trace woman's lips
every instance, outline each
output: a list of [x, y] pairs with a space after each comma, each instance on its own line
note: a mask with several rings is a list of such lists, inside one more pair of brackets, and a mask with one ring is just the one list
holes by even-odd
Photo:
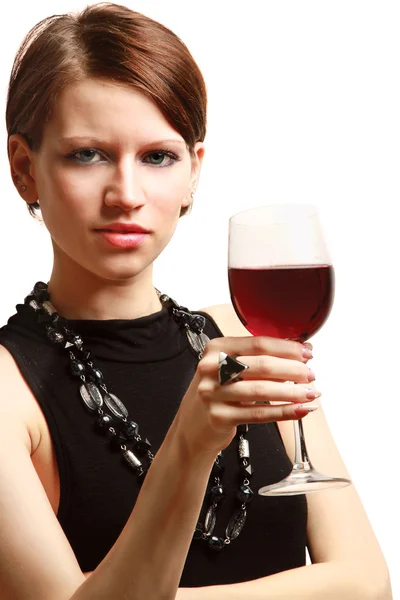
[[140, 246], [144, 241], [149, 234], [144, 232], [130, 232], [122, 233], [117, 231], [103, 230], [97, 230], [97, 233], [109, 244], [115, 247], [122, 248], [134, 248]]

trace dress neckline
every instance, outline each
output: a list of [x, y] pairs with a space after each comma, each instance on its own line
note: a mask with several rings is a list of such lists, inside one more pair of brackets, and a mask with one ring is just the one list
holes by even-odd
[[[108, 319], [104, 320], [84, 319], [68, 319], [69, 328], [82, 337], [85, 349], [90, 351], [97, 359], [124, 362], [142, 362], [167, 360], [186, 350], [191, 348], [185, 332], [174, 319], [166, 306], [159, 311], [145, 316], [132, 319]], [[36, 315], [32, 308], [24, 304], [19, 304], [15, 307], [18, 312], [9, 319], [8, 326], [22, 329], [44, 343], [49, 349], [54, 351], [54, 346], [48, 341], [43, 324], [37, 322]]]

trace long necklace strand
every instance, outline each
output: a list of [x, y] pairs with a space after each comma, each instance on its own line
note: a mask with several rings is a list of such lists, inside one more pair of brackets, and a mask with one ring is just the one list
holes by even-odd
[[[32, 292], [25, 299], [25, 303], [35, 311], [38, 322], [44, 326], [49, 341], [53, 344], [62, 345], [68, 354], [71, 375], [80, 380], [80, 396], [89, 412], [96, 415], [94, 423], [95, 430], [110, 439], [110, 449], [119, 452], [136, 477], [138, 484], [142, 484], [154, 458], [149, 440], [140, 436], [138, 424], [130, 418], [128, 410], [122, 401], [108, 389], [101, 371], [95, 366], [91, 352], [85, 349], [81, 336], [70, 329], [68, 320], [58, 314], [51, 302], [47, 283], [37, 282]], [[203, 522], [198, 522], [194, 534], [194, 538], [206, 541], [211, 549], [220, 550], [238, 537], [244, 526], [247, 515], [247, 506], [253, 496], [250, 484], [253, 471], [250, 461], [250, 447], [247, 437], [248, 425], [238, 425], [236, 435], [241, 484], [236, 495], [238, 506], [227, 524], [224, 537], [213, 535], [217, 519], [218, 508], [226, 496], [226, 490], [222, 483], [224, 468], [222, 451], [217, 455], [211, 472], [206, 496], [208, 503]], [[206, 321], [203, 315], [192, 313], [186, 308], [179, 305], [167, 295], [157, 291], [160, 301], [169, 311], [178, 324], [185, 329], [190, 345], [200, 361], [209, 338], [203, 331]]]

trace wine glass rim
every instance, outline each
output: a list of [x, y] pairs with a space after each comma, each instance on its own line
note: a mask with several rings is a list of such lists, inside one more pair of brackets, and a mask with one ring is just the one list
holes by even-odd
[[[278, 210], [293, 209], [299, 211], [304, 211], [301, 216], [304, 218], [308, 218], [315, 215], [318, 215], [318, 210], [316, 206], [310, 203], [278, 203], [274, 204], [271, 204], [255, 206], [238, 212], [232, 215], [229, 219], [230, 222], [236, 222], [234, 221], [244, 215], [248, 215], [251, 213], [255, 213], [264, 211], [266, 212], [274, 210]], [[251, 224], [255, 226], [259, 225], [260, 227], [266, 224], [261, 222], [257, 223]], [[245, 223], [234, 223], [237, 225], [248, 225]], [[297, 213], [297, 217], [299, 216]]]

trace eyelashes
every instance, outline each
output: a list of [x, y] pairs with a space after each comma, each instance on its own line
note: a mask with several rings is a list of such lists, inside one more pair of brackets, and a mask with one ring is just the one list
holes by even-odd
[[[169, 166], [180, 160], [176, 154], [169, 150], [155, 150], [157, 151], [152, 151], [144, 156], [144, 160], [152, 157], [155, 158], [156, 162], [149, 162], [146, 164], [150, 164], [154, 166], [160, 166], [164, 167]], [[168, 159], [167, 164], [162, 164], [164, 159]]]
[[[95, 148], [86, 147], [75, 150], [67, 155], [66, 158], [80, 165], [89, 166], [107, 163], [110, 159], [102, 152]], [[140, 159], [142, 163], [154, 167], [163, 168], [171, 166], [181, 160], [175, 153], [168, 149], [157, 149], [145, 153]], [[93, 160], [96, 155], [103, 157], [101, 160]]]
[[[100, 152], [92, 148], [81, 148], [83, 149], [75, 150], [68, 154], [66, 158], [70, 160], [74, 161], [80, 164], [90, 165], [91, 164], [95, 164], [94, 161], [90, 160], [96, 154], [100, 155]], [[101, 162], [106, 162], [104, 161], [96, 161], [96, 163]]]

